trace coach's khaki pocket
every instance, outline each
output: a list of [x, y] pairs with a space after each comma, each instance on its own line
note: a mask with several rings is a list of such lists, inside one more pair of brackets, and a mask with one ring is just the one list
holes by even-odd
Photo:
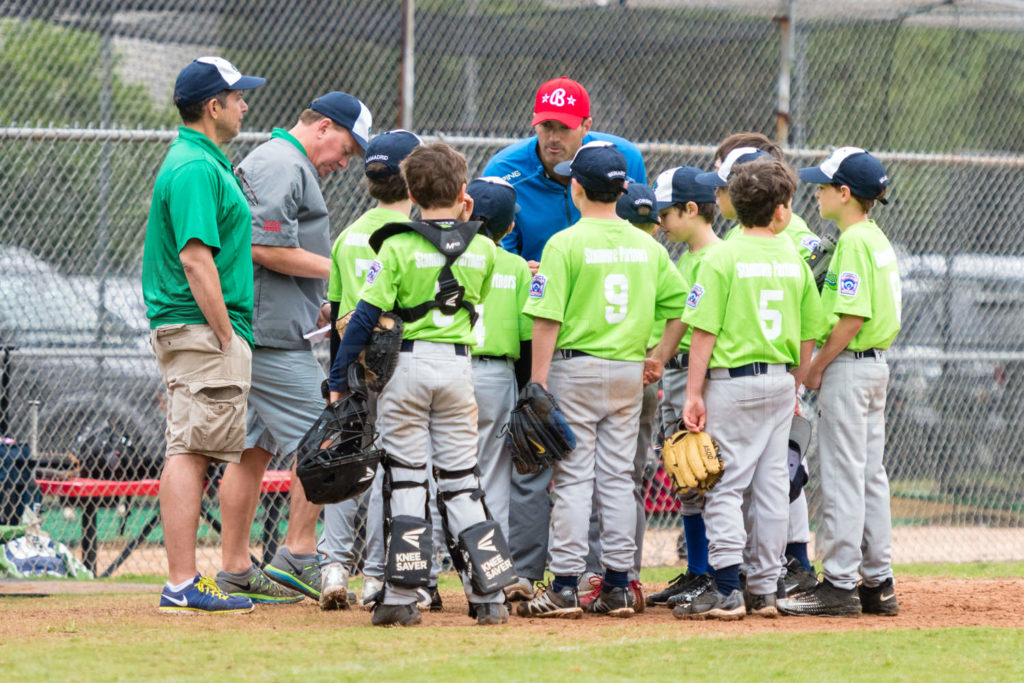
[[203, 381], [189, 382], [188, 389], [192, 399], [189, 409], [189, 420], [185, 435], [186, 446], [193, 452], [231, 452], [244, 450], [248, 385], [229, 379], [210, 379]]

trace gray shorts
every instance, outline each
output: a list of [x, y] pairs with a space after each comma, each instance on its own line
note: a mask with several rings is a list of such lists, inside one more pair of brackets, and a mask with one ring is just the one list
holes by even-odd
[[326, 404], [319, 389], [326, 375], [311, 351], [259, 347], [252, 352], [252, 385], [249, 391], [247, 433], [245, 443], [246, 448], [259, 447], [277, 455], [287, 455], [294, 451], [302, 437], [319, 415]]

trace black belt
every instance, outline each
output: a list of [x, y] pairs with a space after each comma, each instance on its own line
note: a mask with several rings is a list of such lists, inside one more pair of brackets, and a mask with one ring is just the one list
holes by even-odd
[[675, 369], [684, 370], [688, 369], [689, 352], [684, 352], [678, 354], [669, 360], [665, 367], [667, 369]]
[[562, 359], [570, 359], [578, 357], [592, 356], [593, 355], [579, 350], [573, 349], [561, 349], [557, 351], [561, 356]]
[[[464, 344], [451, 344], [454, 348], [456, 356], [469, 356], [469, 347]], [[409, 352], [413, 351], [415, 340], [407, 339], [403, 339], [401, 345], [401, 352]], [[433, 342], [436, 343], [445, 343], [443, 342]]]
[[883, 352], [878, 349], [866, 349], [868, 350], [852, 352], [855, 359], [871, 358], [872, 359], [881, 358]]
[[504, 356], [490, 355], [479, 354], [472, 357], [483, 360], [498, 361], [504, 362], [512, 359], [508, 356]]
[[[736, 378], [763, 375], [768, 373], [768, 369], [770, 364], [762, 362], [756, 362], [734, 368], [729, 368], [728, 373], [731, 378]], [[706, 377], [711, 378], [711, 369], [707, 371]]]

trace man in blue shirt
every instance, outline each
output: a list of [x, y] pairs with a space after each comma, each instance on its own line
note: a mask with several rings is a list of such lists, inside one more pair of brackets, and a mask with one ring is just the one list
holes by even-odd
[[[589, 95], [582, 85], [568, 78], [562, 77], [544, 83], [537, 91], [532, 122], [536, 134], [501, 150], [489, 161], [482, 175], [500, 177], [515, 187], [519, 208], [512, 231], [501, 242], [502, 247], [525, 258], [532, 273], [536, 275], [543, 249], [551, 236], [578, 221], [581, 214], [570, 197], [570, 177], [555, 173], [554, 167], [563, 161], [570, 161], [584, 144], [595, 141], [606, 141], [615, 145], [626, 158], [628, 180], [646, 184], [646, 172], [642, 157], [636, 146], [623, 138], [592, 130]], [[542, 579], [546, 567], [551, 504], [549, 490], [553, 470], [545, 469], [535, 474], [521, 475], [513, 471], [509, 524], [509, 541], [517, 573], [522, 579], [506, 589], [506, 596], [513, 601], [533, 598], [533, 583]], [[517, 365], [517, 376], [529, 373], [530, 355], [525, 348]]]

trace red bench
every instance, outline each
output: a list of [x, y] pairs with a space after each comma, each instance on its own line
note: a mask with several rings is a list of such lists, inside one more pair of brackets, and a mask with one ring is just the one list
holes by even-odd
[[[158, 479], [150, 479], [123, 481], [76, 478], [67, 480], [55, 480], [39, 479], [37, 483], [43, 494], [57, 496], [67, 503], [82, 506], [82, 562], [96, 575], [97, 568], [96, 552], [98, 527], [96, 522], [98, 509], [106, 499], [118, 497], [132, 498], [139, 497], [156, 497], [159, 493], [160, 483]], [[267, 470], [260, 485], [267, 513], [262, 534], [263, 546], [263, 565], [270, 560], [277, 548], [277, 531], [282, 509], [290, 489], [291, 472], [286, 470]], [[140, 533], [130, 540], [116, 559], [99, 576], [107, 577], [119, 568], [161, 521], [158, 513], [147, 521]], [[222, 527], [213, 512], [211, 503], [204, 497], [201, 514], [218, 534]]]

